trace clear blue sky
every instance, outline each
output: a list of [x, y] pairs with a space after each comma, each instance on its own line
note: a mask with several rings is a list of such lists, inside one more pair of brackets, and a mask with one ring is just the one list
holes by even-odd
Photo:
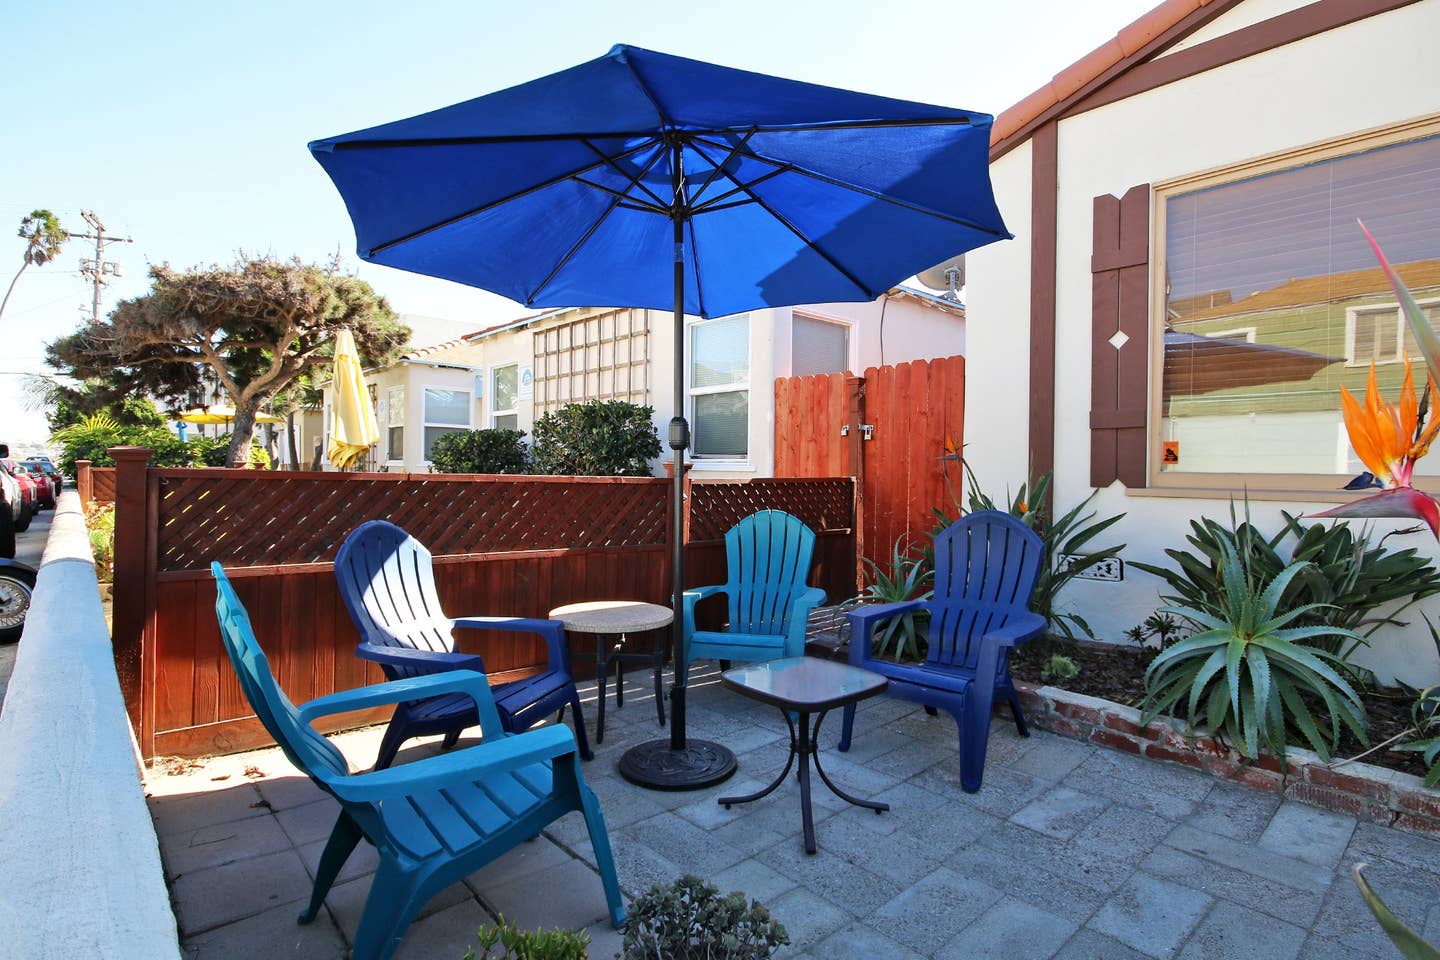
[[[80, 3], [21, 4], [6, 14], [0, 38], [0, 117], [5, 135], [0, 164], [0, 285], [8, 284], [24, 248], [14, 231], [30, 208], [49, 207], [72, 229], [82, 228], [81, 208], [96, 210], [109, 229], [136, 240], [110, 249], [127, 274], [107, 289], [105, 305], [146, 291], [149, 262], [183, 266], [232, 260], [238, 250], [320, 260], [339, 250], [353, 262], [354, 236], [338, 195], [304, 147], [309, 140], [407, 116], [496, 90], [599, 56], [617, 41], [792, 78], [997, 114], [1154, 5], [1154, 0], [968, 2], [841, 0], [824, 4], [761, 0], [708, 4], [630, 0], [623, 2], [394, 2]], [[0, 371], [42, 370], [43, 344], [77, 327], [91, 296], [77, 269], [87, 242], [72, 241], [55, 265], [26, 271], [0, 324]], [[517, 304], [470, 288], [368, 265], [359, 270], [399, 311], [443, 318], [425, 329], [432, 340], [525, 314]], [[0, 440], [43, 439], [43, 418], [25, 410], [17, 376], [0, 373]]]

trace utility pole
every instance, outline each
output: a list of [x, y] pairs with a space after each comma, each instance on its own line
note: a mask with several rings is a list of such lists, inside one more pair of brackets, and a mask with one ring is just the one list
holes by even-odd
[[107, 233], [103, 223], [94, 211], [82, 210], [80, 215], [92, 229], [94, 233], [69, 233], [71, 238], [91, 239], [95, 240], [95, 258], [81, 259], [81, 273], [94, 287], [91, 315], [91, 324], [98, 324], [100, 309], [102, 289], [108, 282], [107, 276], [112, 275], [117, 278], [123, 276], [123, 267], [119, 262], [104, 260], [105, 246], [110, 243], [132, 243], [133, 239], [129, 237], [119, 237]]

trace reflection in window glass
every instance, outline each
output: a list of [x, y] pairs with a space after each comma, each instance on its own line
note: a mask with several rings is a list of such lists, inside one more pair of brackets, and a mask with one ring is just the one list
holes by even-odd
[[748, 424], [748, 391], [696, 395], [694, 403], [695, 416], [693, 449], [696, 456], [711, 457], [744, 458], [747, 454]]
[[693, 431], [692, 452], [698, 458], [745, 459], [748, 455], [749, 315], [742, 315], [694, 324], [691, 328], [691, 418]]
[[692, 370], [692, 389], [749, 383], [749, 316], [744, 314], [708, 322], [692, 326], [691, 360]]
[[[1373, 362], [1382, 394], [1396, 399], [1406, 357], [1419, 358], [1390, 289], [1355, 220], [1362, 217], [1431, 316], [1440, 319], [1440, 140], [1430, 137], [1317, 162], [1266, 175], [1166, 197], [1164, 353], [1159, 455], [1167, 472], [1356, 474], [1363, 469], [1349, 448], [1340, 415], [1339, 386], [1360, 395]], [[1420, 468], [1440, 472], [1440, 462], [1421, 461]]]
[[440, 424], [469, 426], [471, 395], [468, 390], [454, 390], [426, 387], [424, 391], [424, 419], [427, 424]]

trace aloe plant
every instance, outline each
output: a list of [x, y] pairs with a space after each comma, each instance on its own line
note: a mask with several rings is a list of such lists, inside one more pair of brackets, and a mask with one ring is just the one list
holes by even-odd
[[[933, 568], [923, 556], [916, 556], [903, 546], [904, 536], [896, 540], [887, 566], [882, 566], [869, 558], [862, 559], [870, 575], [864, 591], [849, 603], [893, 603], [914, 600], [930, 600], [934, 590], [925, 586], [933, 581]], [[926, 641], [921, 632], [930, 615], [923, 611], [910, 611], [880, 621], [873, 636], [872, 649], [876, 657], [892, 656], [897, 663], [903, 658], [915, 660], [924, 658]]]
[[1369, 864], [1360, 863], [1352, 868], [1354, 879], [1365, 903], [1377, 920], [1386, 934], [1406, 960], [1440, 960], [1440, 951], [1420, 937], [1393, 914], [1370, 886], [1363, 873]]
[[[1245, 758], [1257, 758], [1262, 748], [1283, 758], [1289, 733], [1296, 733], [1327, 761], [1338, 746], [1343, 725], [1366, 743], [1364, 705], [1344, 676], [1339, 657], [1307, 645], [1312, 641], [1339, 638], [1359, 639], [1353, 631], [1329, 625], [1294, 625], [1321, 605], [1306, 604], [1281, 612], [1279, 602], [1292, 582], [1313, 565], [1294, 561], [1272, 577], [1264, 571], [1257, 573], [1227, 541], [1220, 541], [1221, 604], [1218, 612], [1190, 606], [1166, 607], [1161, 611], [1190, 621], [1199, 632], [1161, 652], [1146, 670], [1142, 723], [1180, 707], [1192, 729], [1204, 723], [1215, 735], [1223, 735]], [[1324, 703], [1326, 716], [1317, 718], [1306, 698]]]

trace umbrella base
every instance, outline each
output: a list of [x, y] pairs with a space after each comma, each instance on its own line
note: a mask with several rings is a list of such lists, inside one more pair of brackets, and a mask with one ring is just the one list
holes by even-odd
[[734, 753], [722, 745], [709, 741], [689, 739], [684, 748], [674, 749], [669, 739], [657, 739], [632, 747], [623, 754], [619, 762], [619, 772], [627, 781], [649, 789], [668, 791], [685, 791], [702, 789], [723, 782], [735, 773], [738, 765]]

